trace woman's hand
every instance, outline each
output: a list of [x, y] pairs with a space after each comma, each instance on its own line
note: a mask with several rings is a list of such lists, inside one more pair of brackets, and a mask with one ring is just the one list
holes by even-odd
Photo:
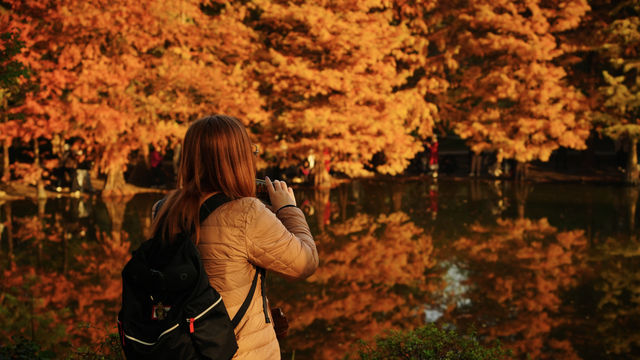
[[274, 212], [287, 205], [291, 205], [296, 206], [296, 202], [294, 194], [292, 188], [288, 187], [286, 183], [283, 181], [276, 180], [272, 182], [267, 176], [265, 179], [266, 185], [270, 200], [272, 208]]

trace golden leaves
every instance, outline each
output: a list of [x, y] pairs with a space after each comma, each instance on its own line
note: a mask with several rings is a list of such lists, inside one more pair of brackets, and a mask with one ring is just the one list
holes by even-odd
[[561, 18], [577, 26], [575, 20], [584, 15], [588, 6], [585, 1], [566, 1], [561, 4], [542, 4], [535, 2], [517, 3], [476, 1], [467, 15], [461, 17], [469, 31], [460, 38], [465, 42], [462, 48], [469, 56], [487, 59], [470, 61], [461, 76], [460, 86], [464, 89], [462, 97], [465, 102], [464, 109], [468, 111], [455, 125], [457, 134], [468, 140], [474, 152], [483, 149], [499, 151], [504, 158], [512, 158], [522, 162], [538, 159], [546, 161], [554, 149], [563, 146], [575, 148], [584, 148], [590, 125], [586, 116], [586, 104], [577, 90], [567, 83], [565, 70], [551, 61], [563, 54], [555, 34], [559, 30], [549, 25]]
[[318, 152], [330, 149], [332, 169], [354, 176], [367, 174], [364, 167], [376, 153], [384, 152], [387, 162], [375, 169], [380, 172], [394, 174], [401, 172], [420, 147], [411, 132], [417, 129], [420, 134], [430, 134], [437, 112], [432, 104], [425, 104], [424, 93], [447, 87], [443, 83], [423, 81], [415, 87], [400, 91], [395, 90], [413, 73], [407, 69], [400, 69], [397, 59], [406, 59], [412, 45], [424, 43], [414, 36], [404, 24], [392, 25], [392, 10], [384, 8], [374, 11], [367, 7], [376, 2], [317, 4], [310, 3], [290, 4], [256, 1], [262, 12], [260, 19], [253, 27], [264, 27], [270, 30], [264, 37], [269, 38], [268, 53], [271, 61], [260, 63], [261, 82], [268, 84], [273, 92], [267, 100], [267, 106], [277, 108], [278, 120], [272, 132], [291, 134], [288, 143], [296, 143], [300, 146], [290, 146], [285, 151], [266, 140], [267, 146], [283, 161], [292, 162], [301, 161], [313, 150]]

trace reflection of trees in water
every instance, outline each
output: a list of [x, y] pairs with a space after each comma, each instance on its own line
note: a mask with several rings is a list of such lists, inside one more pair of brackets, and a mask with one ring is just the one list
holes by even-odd
[[111, 236], [117, 241], [121, 241], [121, 237], [123, 236], [123, 225], [127, 203], [131, 200], [132, 196], [125, 196], [123, 197], [104, 198], [104, 202], [111, 221]]
[[625, 190], [626, 196], [624, 197], [625, 205], [626, 210], [627, 208], [628, 228], [629, 233], [635, 240], [636, 236], [635, 232], [636, 224], [636, 209], [640, 190], [635, 186], [633, 187], [627, 187]]
[[[80, 223], [82, 200], [67, 198], [58, 203], [65, 212], [45, 213], [45, 203], [38, 204], [37, 215], [6, 219], [5, 223], [15, 224], [15, 230], [8, 235], [17, 241], [12, 256], [3, 257], [1, 262], [6, 262], [0, 294], [0, 338], [8, 338], [20, 334], [39, 343], [45, 348], [55, 348], [59, 355], [82, 346], [92, 346], [104, 340], [107, 334], [115, 332], [115, 317], [120, 305], [119, 300], [121, 291], [120, 272], [129, 256], [130, 248], [126, 232], [122, 230], [125, 202], [121, 201], [116, 204], [106, 204], [115, 219], [112, 233], [106, 233], [95, 230], [91, 237], [86, 236], [95, 229], [86, 229], [86, 223]], [[14, 242], [9, 237], [10, 249]]]
[[2, 239], [6, 237], [7, 243], [7, 261], [9, 265], [12, 263], [14, 254], [13, 251], [14, 236], [13, 233], [13, 220], [11, 204], [10, 202], [0, 204], [4, 214], [4, 216], [2, 219], [3, 228], [5, 235], [4, 237], [2, 231], [0, 231], [0, 250], [2, 247]]
[[609, 238], [606, 242], [596, 248], [590, 261], [590, 265], [597, 270], [595, 282], [595, 291], [598, 298], [594, 330], [606, 349], [613, 354], [620, 355], [636, 354], [640, 353], [640, 330], [637, 326], [640, 322], [640, 244], [634, 239], [630, 240]]
[[4, 270], [2, 296], [14, 300], [2, 302], [2, 319], [3, 327], [0, 332], [5, 339], [13, 335], [21, 334], [46, 346], [56, 345], [76, 347], [100, 343], [108, 333], [115, 332], [114, 322], [121, 290], [120, 272], [128, 256], [129, 250], [128, 243], [117, 243], [106, 237], [101, 237], [97, 244], [81, 244], [82, 252], [73, 258], [77, 269], [69, 270], [66, 274], [58, 270], [43, 268], [33, 265], [15, 265], [12, 270]]
[[[385, 329], [414, 327], [422, 322], [422, 306], [427, 296], [435, 287], [426, 272], [434, 267], [432, 240], [423, 230], [410, 221], [408, 215], [402, 212], [395, 213], [375, 217], [364, 214], [358, 214], [344, 222], [328, 226], [325, 233], [317, 236], [321, 264], [317, 271], [300, 290], [300, 294], [283, 296], [285, 311], [292, 319], [290, 335], [284, 349], [290, 345], [300, 351], [310, 351], [316, 359], [340, 359], [353, 343], [360, 339], [370, 339]], [[307, 353], [304, 358], [311, 358]]]
[[498, 220], [496, 226], [471, 226], [472, 234], [456, 241], [454, 245], [462, 264], [466, 263], [472, 291], [468, 294], [473, 306], [462, 310], [467, 315], [453, 311], [449, 320], [460, 323], [475, 322], [483, 326], [479, 331], [491, 339], [499, 338], [519, 355], [527, 354], [535, 359], [573, 359], [578, 357], [570, 341], [555, 333], [570, 321], [570, 309], [560, 309], [562, 293], [578, 283], [578, 278], [584, 269], [586, 241], [583, 231], [573, 231], [559, 232], [544, 219], [536, 220], [522, 218], [518, 219]]
[[[359, 339], [368, 339], [388, 328], [411, 328], [424, 322], [424, 310], [432, 309], [433, 299], [456, 288], [437, 308], [445, 321], [464, 325], [470, 323], [488, 326], [478, 330], [489, 338], [499, 338], [519, 354], [530, 353], [533, 358], [569, 359], [590, 346], [604, 354], [603, 346], [621, 357], [638, 349], [640, 338], [636, 323], [640, 320], [639, 247], [634, 237], [592, 243], [591, 258], [585, 255], [585, 237], [581, 231], [560, 231], [542, 219], [493, 220], [511, 203], [516, 217], [516, 207], [523, 208], [531, 189], [514, 189], [509, 182], [475, 182], [476, 189], [461, 187], [476, 199], [475, 207], [451, 204], [449, 197], [460, 189], [442, 181], [434, 188], [436, 200], [442, 202], [437, 221], [430, 220], [432, 182], [412, 187], [411, 183], [389, 188], [356, 183], [330, 191], [298, 192], [311, 224], [317, 222], [325, 231], [315, 231], [321, 263], [317, 273], [306, 282], [283, 283], [275, 278], [270, 282], [273, 305], [282, 306], [291, 320], [290, 338], [283, 343], [283, 350], [295, 349], [299, 358], [338, 359]], [[42, 345], [68, 347], [98, 343], [107, 333], [115, 331], [113, 321], [120, 304], [120, 272], [131, 248], [149, 224], [150, 207], [160, 194], [130, 201], [114, 199], [112, 203], [94, 203], [89, 199], [50, 199], [45, 203], [12, 208], [10, 202], [1, 205], [2, 236], [0, 262], [3, 280], [0, 284], [0, 338], [16, 334], [33, 335]], [[622, 221], [632, 230], [637, 193], [630, 191], [626, 199], [620, 197], [614, 211], [630, 215]], [[587, 288], [595, 304], [582, 304], [583, 311], [563, 297], [569, 292]], [[576, 315], [579, 310], [591, 315], [590, 321]], [[431, 233], [440, 245], [436, 251], [432, 245]], [[437, 224], [447, 231], [433, 232]], [[406, 210], [388, 213], [394, 208]]]

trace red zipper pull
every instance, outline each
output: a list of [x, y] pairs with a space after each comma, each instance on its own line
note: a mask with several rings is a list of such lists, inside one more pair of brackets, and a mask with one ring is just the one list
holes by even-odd
[[192, 318], [190, 318], [188, 319], [189, 323], [189, 327], [190, 333], [194, 333], [195, 329], [194, 328], [194, 320], [196, 319]]

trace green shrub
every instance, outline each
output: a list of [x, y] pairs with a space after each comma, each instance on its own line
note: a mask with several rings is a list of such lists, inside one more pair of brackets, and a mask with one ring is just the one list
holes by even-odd
[[13, 343], [10, 342], [6, 344], [0, 342], [0, 360], [49, 360], [54, 358], [56, 355], [48, 351], [41, 351], [40, 345], [23, 337], [15, 337], [12, 339]]
[[70, 353], [65, 355], [56, 354], [52, 351], [41, 351], [41, 345], [21, 336], [14, 337], [11, 342], [5, 344], [0, 342], [0, 360], [52, 360], [56, 359], [75, 360], [122, 360], [124, 359], [117, 334], [110, 334], [101, 342], [94, 346], [88, 347], [86, 346], [75, 349]]
[[100, 343], [92, 347], [84, 347], [74, 350], [74, 355], [69, 359], [96, 360], [124, 360], [122, 349], [120, 345], [118, 334], [110, 334]]
[[[406, 332], [390, 331], [383, 337], [377, 337], [373, 345], [361, 341], [357, 352], [360, 360], [381, 360], [400, 359], [423, 360], [484, 360], [505, 359], [509, 358], [509, 353], [497, 342], [487, 347], [480, 344], [474, 333], [470, 333], [466, 335], [460, 335], [452, 330], [442, 330], [433, 325], [427, 325], [414, 330]], [[351, 359], [348, 355], [346, 359]]]

